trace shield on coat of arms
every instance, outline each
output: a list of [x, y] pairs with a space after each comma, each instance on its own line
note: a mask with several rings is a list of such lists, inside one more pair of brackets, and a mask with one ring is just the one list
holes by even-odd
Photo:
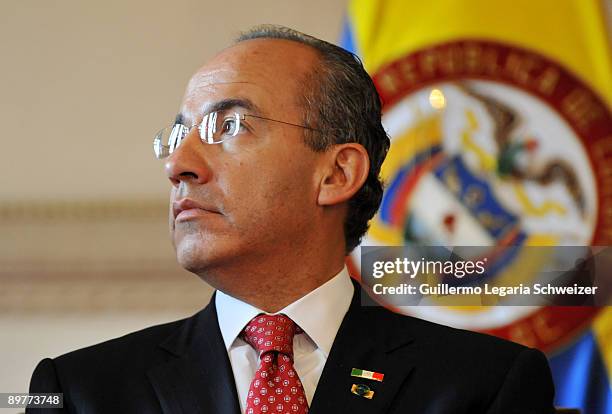
[[[557, 64], [537, 54], [510, 46], [480, 41], [461, 41], [435, 46], [409, 55], [383, 67], [374, 77], [384, 102], [383, 123], [392, 140], [391, 149], [381, 171], [386, 187], [381, 207], [361, 245], [394, 246], [407, 244], [453, 246], [488, 246], [492, 251], [501, 246], [513, 246], [512, 253], [499, 258], [489, 275], [501, 277], [512, 269], [523, 268], [527, 278], [536, 276], [540, 265], [522, 251], [525, 246], [588, 246], [594, 244], [610, 244], [612, 223], [602, 213], [612, 201], [603, 197], [601, 184], [607, 174], [606, 157], [612, 157], [612, 127], [610, 112], [600, 99], [582, 83]], [[587, 308], [559, 322], [555, 308], [523, 307], [494, 307], [460, 308], [441, 306], [413, 306], [399, 311], [449, 325], [489, 332], [544, 349], [563, 341], [585, 325], [596, 310]], [[359, 248], [352, 254], [358, 263]]]

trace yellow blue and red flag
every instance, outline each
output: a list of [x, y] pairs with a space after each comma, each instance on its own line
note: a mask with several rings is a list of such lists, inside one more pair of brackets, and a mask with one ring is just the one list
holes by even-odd
[[[605, 0], [465, 0], [461, 1], [381, 0], [351, 0], [348, 7], [341, 45], [360, 56], [379, 89], [384, 105], [384, 124], [392, 139], [391, 150], [381, 172], [387, 184], [380, 212], [373, 220], [363, 245], [399, 245], [414, 241], [433, 244], [477, 246], [612, 246], [612, 61]], [[415, 307], [409, 311], [418, 316], [451, 325], [486, 332], [542, 349], [547, 353], [556, 384], [556, 406], [581, 409], [586, 414], [612, 413], [612, 309], [586, 307], [509, 307], [469, 308]], [[522, 266], [528, 272], [529, 262], [514, 263], [510, 261], [499, 266]]]

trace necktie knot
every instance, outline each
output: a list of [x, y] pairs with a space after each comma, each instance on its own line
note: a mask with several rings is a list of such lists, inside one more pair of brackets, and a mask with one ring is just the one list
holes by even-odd
[[295, 414], [306, 414], [309, 410], [303, 386], [293, 364], [293, 339], [295, 334], [303, 332], [287, 315], [272, 315], [260, 314], [251, 320], [244, 329], [241, 336], [248, 343], [260, 354], [259, 366], [252, 380], [246, 402], [246, 414], [288, 413]]
[[290, 358], [293, 358], [293, 339], [295, 334], [303, 332], [290, 318], [285, 315], [272, 315], [260, 314], [251, 320], [244, 329], [242, 335], [243, 339], [262, 355], [270, 351], [276, 351], [286, 355]]

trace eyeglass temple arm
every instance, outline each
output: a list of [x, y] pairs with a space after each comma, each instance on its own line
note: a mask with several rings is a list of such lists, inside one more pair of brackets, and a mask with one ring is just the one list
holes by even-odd
[[247, 116], [260, 119], [271, 121], [283, 124], [302, 128], [314, 131], [320, 132], [319, 130], [308, 126], [296, 124], [278, 120], [250, 114], [244, 114], [239, 118], [242, 120], [246, 119]]

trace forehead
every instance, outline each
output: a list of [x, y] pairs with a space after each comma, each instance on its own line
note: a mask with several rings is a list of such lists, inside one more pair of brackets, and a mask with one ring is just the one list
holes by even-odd
[[299, 98], [303, 93], [304, 78], [312, 71], [318, 60], [316, 52], [311, 47], [292, 41], [276, 39], [255, 39], [241, 42], [221, 52], [194, 74], [188, 84], [181, 110], [182, 114], [188, 118], [194, 118], [207, 111], [208, 107], [221, 100], [235, 98], [248, 100], [254, 103], [258, 110], [270, 116], [275, 112], [301, 111]]

